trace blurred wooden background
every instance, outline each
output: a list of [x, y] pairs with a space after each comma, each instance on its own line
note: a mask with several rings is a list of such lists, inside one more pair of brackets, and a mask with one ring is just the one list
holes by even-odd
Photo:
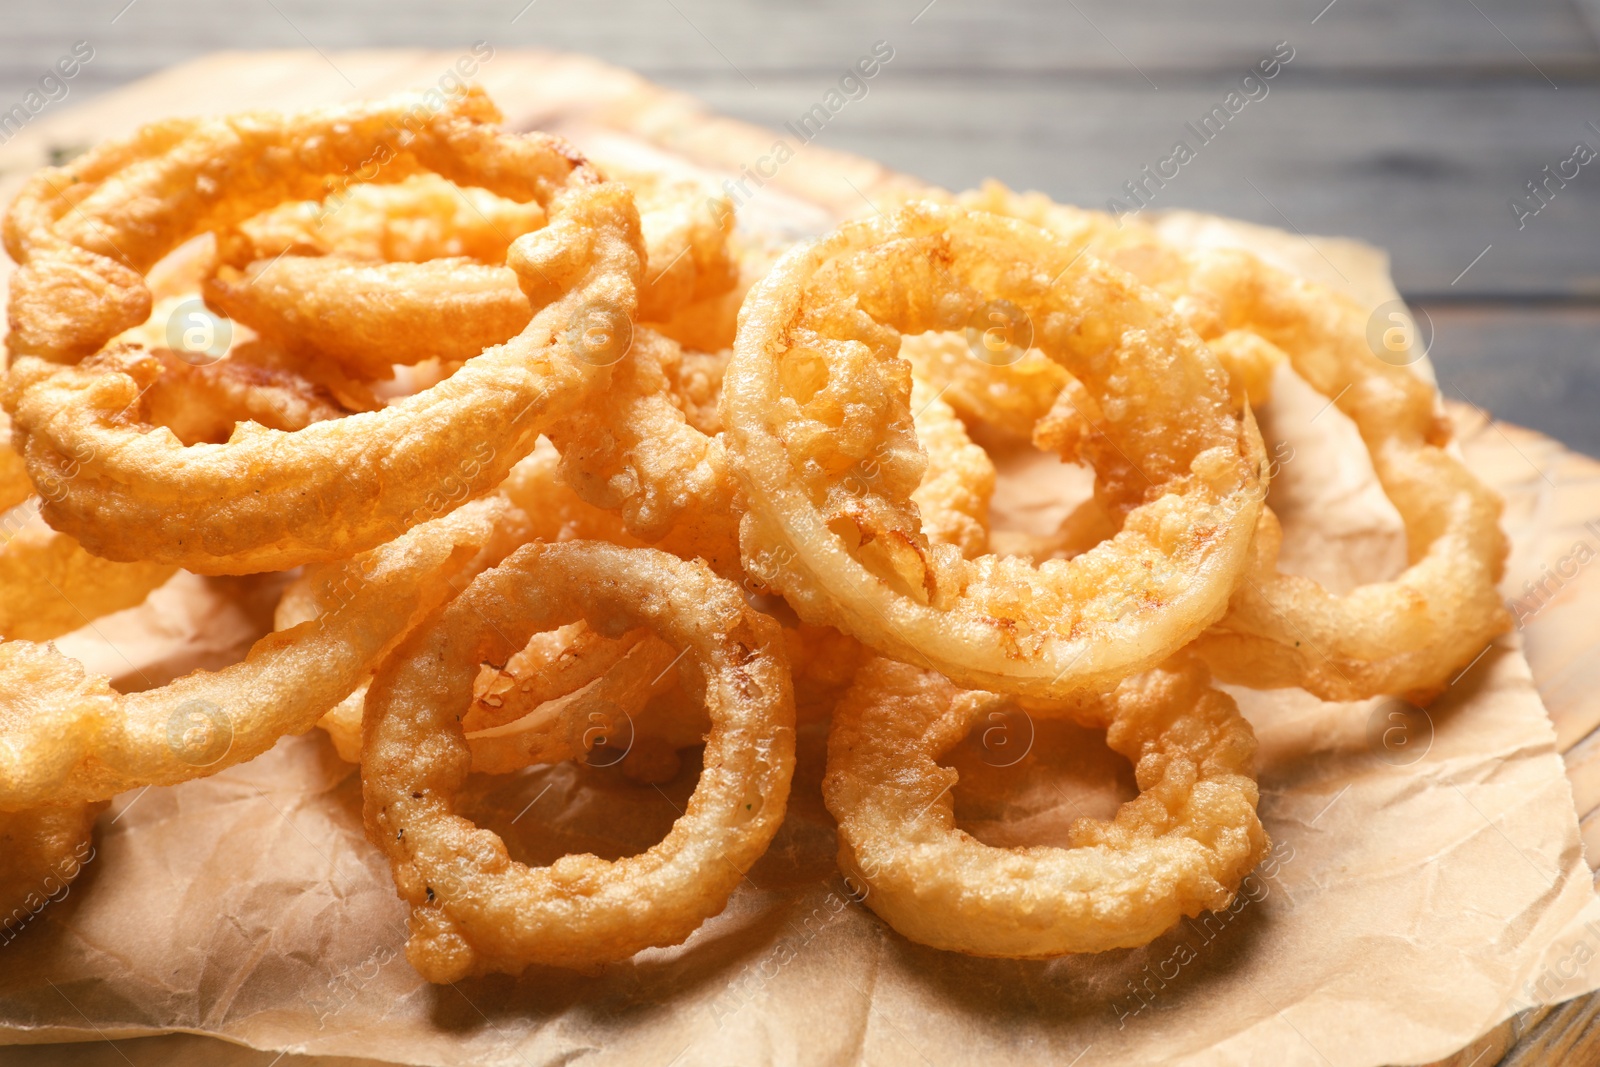
[[889, 41], [895, 58], [829, 125], [818, 141], [948, 186], [964, 188], [988, 176], [1099, 208], [1234, 88], [1250, 66], [1287, 40], [1295, 58], [1155, 198], [1155, 207], [1186, 206], [1313, 233], [1355, 235], [1390, 249], [1401, 290], [1428, 315], [1445, 393], [1595, 455], [1600, 449], [1600, 173], [1600, 159], [1584, 168], [1520, 229], [1509, 202], [1585, 142], [1600, 151], [1600, 0], [1082, 0], [821, 0], [803, 5], [705, 0], [461, 0], [447, 4], [399, 0], [251, 0], [225, 4], [186, 0], [88, 0], [48, 5], [7, 0], [10, 16], [0, 40], [0, 113], [16, 105], [75, 41], [89, 41], [95, 56], [42, 115], [182, 60], [221, 48], [456, 47], [481, 39], [498, 48], [532, 45], [588, 53], [699, 96], [723, 113], [775, 127], [809, 109], [876, 40]]

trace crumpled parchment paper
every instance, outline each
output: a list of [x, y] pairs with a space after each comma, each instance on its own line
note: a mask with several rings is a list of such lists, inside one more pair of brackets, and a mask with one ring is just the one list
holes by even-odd
[[[1360, 1065], [1423, 1062], [1452, 1052], [1514, 1011], [1600, 987], [1600, 915], [1552, 729], [1512, 636], [1491, 647], [1424, 713], [1392, 701], [1326, 705], [1297, 691], [1237, 694], [1260, 739], [1261, 810], [1275, 847], [1228, 911], [1188, 921], [1144, 949], [1036, 963], [972, 959], [908, 944], [854, 900], [834, 866], [834, 827], [819, 798], [826, 727], [804, 726], [788, 822], [726, 908], [684, 944], [586, 974], [546, 969], [434, 988], [404, 961], [404, 910], [359, 824], [359, 780], [319, 733], [286, 739], [264, 757], [199, 782], [122, 796], [101, 820], [95, 858], [70, 892], [0, 951], [0, 1026], [7, 1041], [52, 1042], [191, 1030], [261, 1049], [427, 1064], [950, 1064], [959, 1063]], [[1288, 530], [1284, 565], [1340, 588], [1393, 573], [1406, 559], [1398, 520], [1375, 483], [1351, 425], [1287, 371], [1262, 422], [1282, 466], [1271, 497]], [[966, 829], [995, 844], [1060, 841], [1079, 814], [1107, 815], [1133, 792], [1131, 772], [1094, 733], [1059, 723], [1008, 723], [1014, 735], [958, 749], [957, 816]], [[693, 758], [671, 784], [636, 786], [611, 769], [565, 764], [482, 782], [476, 813], [530, 863], [585, 849], [609, 857], [640, 850], [662, 837], [691, 792], [697, 768]], [[180, 577], [145, 605], [64, 640], [61, 645], [132, 686], [234, 659], [263, 625], [271, 587]], [[1383, 257], [1371, 249], [1186, 215], [1163, 223], [1182, 240], [1236, 242], [1375, 304], [1393, 295]], [[1049, 528], [1085, 489], [1085, 480], [1019, 458], [1006, 460], [994, 518], [1001, 529]]]

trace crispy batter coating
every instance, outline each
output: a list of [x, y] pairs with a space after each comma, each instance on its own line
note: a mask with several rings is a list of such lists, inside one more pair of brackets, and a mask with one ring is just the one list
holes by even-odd
[[1107, 730], [1107, 745], [1133, 762], [1141, 795], [1121, 807], [1111, 822], [1081, 818], [1071, 828], [1071, 847], [992, 848], [956, 828], [951, 792], [958, 775], [936, 761], [1006, 700], [993, 694], [962, 691], [935, 672], [881, 658], [866, 663], [834, 714], [824, 788], [826, 804], [839, 823], [839, 868], [866, 887], [865, 903], [903, 935], [922, 944], [983, 956], [1035, 958], [1144, 945], [1182, 918], [1229, 905], [1243, 877], [1257, 864], [1270, 843], [1256, 814], [1255, 737], [1231, 698], [1213, 687], [1200, 661], [1184, 657], [1124, 681], [1107, 697], [1085, 696], [1055, 708], [1030, 704], [1030, 715], [1064, 715]]
[[424, 262], [368, 262], [339, 255], [256, 260], [242, 271], [225, 267], [204, 283], [206, 303], [283, 347], [310, 349], [361, 378], [390, 378], [394, 364], [411, 365], [432, 358], [461, 362], [509, 339], [527, 326], [533, 312], [513, 270], [460, 257], [432, 259]]
[[[205, 281], [206, 302], [283, 347], [312, 350], [361, 377], [387, 378], [393, 364], [412, 364], [431, 358], [462, 362], [526, 328], [533, 310], [515, 272], [503, 265], [511, 238], [537, 228], [544, 220], [538, 204], [519, 216], [513, 201], [482, 219], [502, 237], [498, 246], [472, 229], [459, 241], [448, 227], [463, 205], [437, 202], [448, 195], [429, 185], [423, 192], [424, 205], [415, 204], [414, 178], [399, 186], [375, 188], [362, 196], [360, 217], [340, 233], [296, 235], [305, 213], [295, 213], [257, 237], [223, 242], [217, 272]], [[632, 173], [618, 176], [636, 197], [646, 253], [637, 317], [644, 321], [669, 318], [688, 304], [717, 296], [734, 286], [738, 268], [726, 246], [734, 214], [726, 199], [694, 183]], [[415, 208], [429, 225], [396, 240], [385, 227], [385, 207]], [[345, 218], [343, 207], [327, 213], [331, 221]], [[446, 251], [457, 245], [472, 252]]]
[[8, 510], [22, 503], [35, 494], [36, 490], [27, 473], [26, 466], [18, 453], [11, 446], [11, 422], [9, 416], [0, 411], [0, 511]]
[[1249, 574], [1236, 590], [1227, 615], [1198, 645], [1220, 679], [1259, 688], [1300, 686], [1327, 700], [1356, 700], [1387, 693], [1428, 700], [1511, 622], [1496, 589], [1509, 546], [1499, 526], [1501, 501], [1447, 450], [1449, 431], [1433, 388], [1406, 368], [1403, 352], [1393, 363], [1378, 359], [1366, 341], [1366, 312], [1350, 299], [1272, 267], [1247, 252], [1230, 249], [1191, 250], [1174, 247], [1145, 225], [1051, 202], [1040, 194], [1018, 195], [992, 183], [959, 199], [966, 205], [1026, 219], [1124, 267], [1169, 297], [1229, 370], [1235, 385], [1255, 405], [1268, 399], [1271, 373], [1286, 358], [1295, 371], [1354, 421], [1370, 452], [1378, 480], [1404, 521], [1412, 564], [1398, 577], [1335, 596], [1312, 580], [1275, 569], [1282, 531], [1269, 511], [1261, 518]]
[[593, 393], [587, 402], [548, 429], [549, 437], [562, 455], [562, 476], [579, 496], [594, 506], [618, 512], [631, 535], [669, 550], [706, 559], [720, 574], [735, 575], [739, 572], [736, 489], [720, 439], [693, 427], [672, 383], [680, 374], [684, 354], [678, 344], [646, 327], [638, 327], [631, 346], [613, 369], [610, 389]]
[[177, 572], [171, 565], [146, 562], [118, 563], [90, 555], [70, 537], [35, 521], [29, 522], [0, 544], [0, 640], [47, 641], [77, 629], [99, 616], [135, 606]]
[[411, 531], [367, 557], [344, 562], [316, 593], [324, 609], [315, 619], [261, 638], [244, 661], [215, 672], [198, 671], [156, 689], [123, 695], [51, 646], [22, 641], [0, 642], [0, 812], [52, 802], [93, 801], [148, 784], [171, 784], [211, 774], [259, 755], [285, 734], [302, 732], [361, 683], [374, 662], [413, 621], [456, 591], [451, 579], [498, 536], [516, 542], [506, 498], [497, 496], [471, 504]]
[[1014, 363], [992, 363], [975, 358], [966, 332], [938, 331], [902, 337], [900, 353], [911, 365], [918, 376], [940, 390], [940, 395], [960, 413], [1000, 432], [1005, 437], [1027, 441], [1036, 423], [1049, 412], [1071, 374], [1036, 349], [1030, 349]]
[[988, 549], [989, 505], [995, 486], [995, 468], [986, 451], [971, 442], [961, 421], [933, 387], [919, 379], [913, 379], [911, 398], [917, 439], [928, 460], [923, 477], [909, 498], [922, 517], [922, 530], [931, 545], [953, 545], [967, 560], [980, 556]]
[[[1272, 373], [1286, 358], [1283, 351], [1254, 331], [1232, 327], [1213, 294], [1195, 290], [1196, 257], [1162, 239], [1153, 228], [1137, 220], [1117, 220], [1106, 214], [1057, 203], [1038, 193], [1018, 194], [993, 181], [980, 190], [949, 198], [965, 207], [1028, 221], [1109, 264], [1125, 270], [1172, 301], [1177, 312], [1203, 340], [1228, 373], [1235, 400], [1259, 406], [1270, 399]], [[1027, 439], [1070, 376], [1035, 349], [1016, 362], [994, 364], [967, 358], [969, 346], [980, 343], [973, 330], [905, 337], [902, 352], [921, 376], [940, 388], [958, 411], [1015, 438]]]
[[957, 199], [964, 206], [1029, 221], [1134, 276], [1172, 301], [1176, 310], [1210, 348], [1229, 373], [1235, 399], [1259, 406], [1270, 400], [1272, 371], [1287, 358], [1284, 352], [1227, 306], [1226, 297], [1208, 289], [1201, 276], [1207, 253], [1178, 248], [1161, 237], [1154, 228], [1139, 220], [1117, 219], [1107, 214], [1056, 203], [1040, 193], [1016, 193], [991, 180], [979, 190], [961, 194]]
[[[381, 667], [369, 693], [362, 762], [367, 835], [392, 861], [399, 894], [413, 906], [407, 957], [427, 979], [443, 982], [492, 971], [519, 972], [530, 963], [578, 966], [625, 958], [646, 947], [679, 943], [724, 906], [745, 870], [762, 854], [783, 818], [793, 762], [793, 701], [777, 623], [747, 607], [737, 588], [705, 567], [656, 551], [585, 542], [525, 546], [414, 631]], [[689, 650], [677, 668], [680, 681], [702, 699], [711, 719], [703, 771], [687, 810], [664, 840], [639, 856], [608, 862], [591, 855], [565, 857], [549, 867], [531, 868], [510, 860], [502, 840], [454, 813], [473, 758], [457, 717], [470, 701], [481, 662], [503, 662], [534, 634], [578, 617], [603, 633], [620, 633], [642, 624], [672, 647]]]
[[[803, 619], [835, 626], [888, 655], [931, 664], [962, 684], [1046, 697], [1110, 684], [1166, 658], [1219, 617], [1244, 567], [1261, 499], [1262, 446], [1252, 419], [1234, 409], [1221, 367], [1159, 296], [1033, 227], [1006, 219], [923, 202], [886, 218], [848, 224], [824, 240], [792, 250], [751, 293], [724, 386], [724, 435], [749, 508], [740, 532], [746, 568], [783, 594]], [[1008, 301], [1032, 319], [1033, 345], [1067, 367], [1097, 403], [1099, 426], [1077, 449], [1099, 471], [1102, 496], [1125, 517], [1116, 537], [1073, 559], [1042, 563], [989, 555], [966, 561], [956, 547], [930, 544], [911, 498], [926, 466], [911, 418], [911, 367], [897, 357], [899, 334], [948, 329], [998, 300]]]
[[[5, 402], [14, 422], [14, 440], [36, 482], [75, 462], [80, 468], [45, 505], [46, 520], [107, 559], [171, 562], [201, 573], [245, 573], [338, 559], [385, 542], [455, 503], [489, 492], [534, 445], [545, 423], [608, 378], [608, 367], [587, 358], [583, 325], [593, 313], [631, 319], [644, 258], [637, 213], [626, 189], [604, 182], [568, 146], [551, 136], [503, 134], [491, 124], [498, 116], [482, 94], [470, 91], [417, 119], [415, 96], [286, 116], [270, 114], [159, 125], [35, 177], [6, 216], [6, 245], [21, 265], [11, 290], [12, 348], [19, 355], [6, 382]], [[330, 177], [379, 155], [381, 180], [394, 181], [422, 169], [548, 210], [550, 224], [513, 242], [508, 259], [536, 313], [517, 337], [470, 360], [445, 382], [387, 407], [286, 432], [243, 423], [225, 444], [186, 446], [172, 433], [141, 432], [125, 419], [138, 387], [128, 375], [102, 365], [62, 365], [51, 360], [82, 358], [148, 315], [150, 300], [138, 273], [195, 233], [227, 227], [286, 199], [317, 195]], [[409, 121], [409, 137], [400, 148], [396, 127]]]
[[86, 864], [94, 858], [93, 829], [96, 816], [107, 807], [105, 803], [86, 804], [53, 804], [17, 812], [0, 812], [0, 930], [14, 936], [50, 903], [63, 899], [69, 886]]
[[647, 264], [639, 295], [639, 320], [652, 323], [672, 317], [680, 308], [727, 293], [738, 281], [741, 268], [728, 247], [736, 218], [732, 203], [725, 195], [703, 183], [649, 171], [640, 171], [609, 164], [602, 167], [602, 174], [627, 186], [636, 195], [647, 252]]
[[[613, 371], [611, 387], [550, 428], [548, 435], [562, 454], [562, 475], [580, 497], [597, 507], [617, 511], [630, 535], [687, 558], [703, 558], [724, 576], [742, 577], [737, 529], [742, 508], [720, 435], [714, 435], [709, 408], [717, 399], [726, 364], [719, 358], [684, 352], [677, 343], [649, 328], [639, 327], [630, 349]], [[955, 414], [930, 388], [914, 395], [917, 434], [927, 455], [927, 468], [911, 500], [921, 511], [929, 537], [937, 543], [954, 545], [964, 556], [980, 553], [987, 543], [988, 503], [993, 491], [994, 470], [985, 452], [971, 443]]]
[[323, 200], [288, 201], [240, 223], [235, 231], [219, 235], [219, 256], [232, 267], [243, 267], [256, 260], [269, 260], [283, 254], [314, 255], [339, 254], [356, 260], [418, 263], [438, 258], [465, 257], [485, 263], [503, 263], [512, 240], [547, 223], [546, 211], [536, 202], [518, 202], [480, 188], [459, 186], [435, 174], [421, 172], [392, 185], [356, 184]]

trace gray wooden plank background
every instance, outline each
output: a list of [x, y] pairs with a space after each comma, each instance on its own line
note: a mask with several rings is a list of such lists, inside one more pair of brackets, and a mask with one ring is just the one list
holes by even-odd
[[1499, 416], [1540, 429], [1581, 450], [1600, 454], [1596, 352], [1600, 332], [1600, 160], [1552, 192], [1537, 215], [1519, 220], [1509, 204], [1584, 141], [1600, 151], [1600, 0], [1154, 0], [1132, 5], [1110, 0], [824, 0], [804, 5], [714, 0], [475, 0], [446, 4], [398, 0], [249, 0], [226, 4], [187, 0], [88, 0], [51, 4], [6, 0], [0, 47], [0, 113], [18, 103], [78, 40], [95, 52], [51, 110], [205, 52], [221, 48], [449, 46], [483, 39], [498, 47], [534, 45], [589, 53], [701, 97], [726, 114], [776, 127], [806, 111], [874, 41], [889, 41], [895, 58], [823, 132], [821, 141], [955, 188], [989, 177], [1100, 208], [1234, 88], [1253, 63], [1287, 40], [1295, 57], [1154, 199], [1154, 207], [1191, 207], [1310, 232], [1354, 235], [1390, 249], [1400, 289], [1445, 324], [1434, 349], [1446, 387]]

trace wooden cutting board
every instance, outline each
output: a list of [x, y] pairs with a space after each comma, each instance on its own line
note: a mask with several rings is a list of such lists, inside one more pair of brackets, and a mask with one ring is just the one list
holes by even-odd
[[[1515, 546], [1504, 588], [1520, 621], [1526, 653], [1564, 754], [1587, 851], [1600, 856], [1600, 659], [1595, 656], [1600, 583], [1586, 562], [1600, 558], [1600, 464], [1532, 431], [1493, 421], [1489, 414], [1466, 405], [1449, 405], [1463, 451], [1472, 468], [1507, 498], [1505, 524]], [[159, 116], [268, 107], [289, 109], [440, 83], [463, 53], [408, 50], [325, 53], [311, 51], [218, 54], [183, 65], [57, 114], [45, 112], [0, 149], [0, 199], [8, 202], [28, 172]], [[498, 101], [513, 129], [558, 129], [584, 139], [620, 134], [736, 178], [769, 153], [775, 133], [712, 114], [689, 97], [659, 88], [627, 72], [581, 57], [526, 51], [501, 51], [480, 65], [475, 78]], [[1442, 1063], [1457, 1067], [1600, 1063], [1600, 993], [1517, 1016]], [[747, 178], [746, 191], [759, 187], [763, 197], [794, 197], [837, 217], [855, 213], [891, 189], [919, 184], [874, 162], [810, 144], [768, 178]], [[166, 1063], [260, 1063], [261, 1054], [195, 1035], [142, 1039], [140, 1049]], [[76, 1063], [123, 1063], [121, 1049], [101, 1042], [51, 1049]], [[283, 1065], [320, 1062], [292, 1056]]]

